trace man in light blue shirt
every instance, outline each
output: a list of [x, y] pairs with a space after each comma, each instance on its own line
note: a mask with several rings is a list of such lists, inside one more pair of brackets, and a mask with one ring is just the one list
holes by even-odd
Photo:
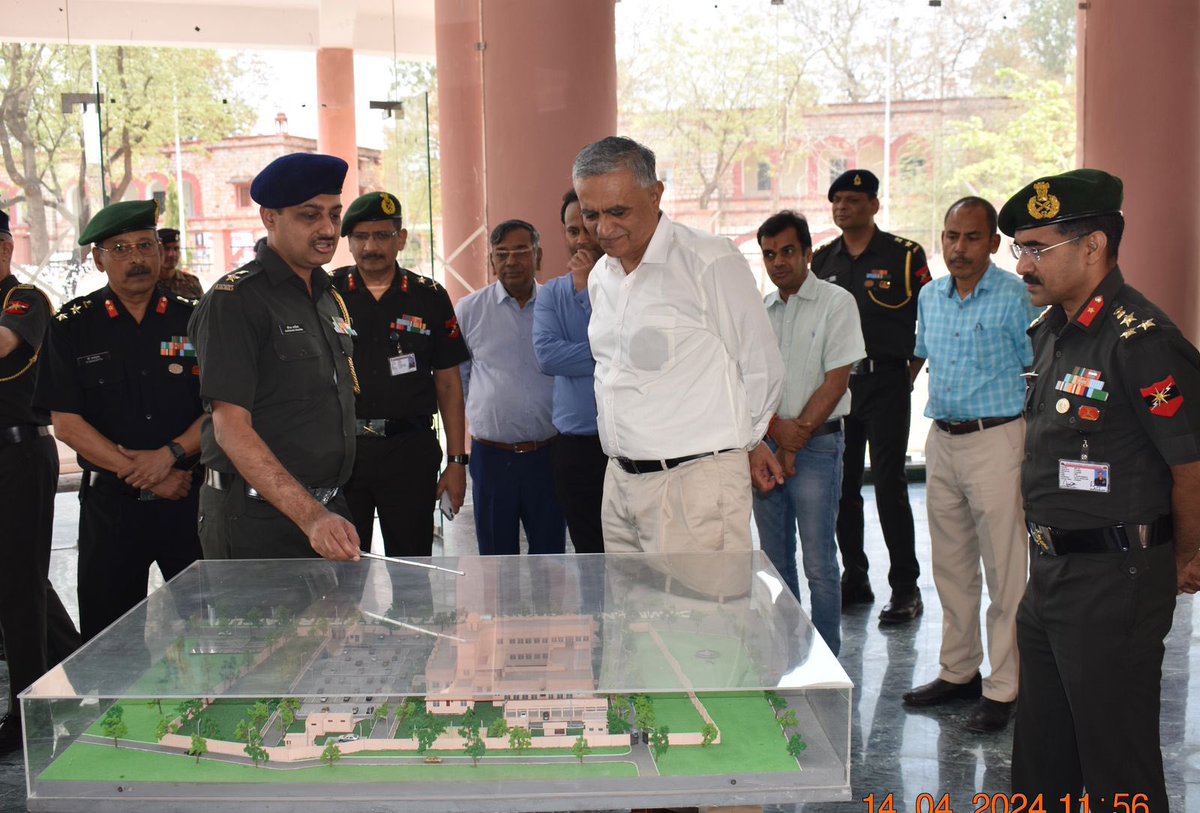
[[559, 434], [553, 450], [556, 489], [575, 551], [581, 553], [600, 553], [604, 552], [601, 518], [604, 476], [608, 461], [598, 438], [594, 377], [595, 365], [587, 335], [591, 309], [587, 288], [589, 273], [603, 252], [584, 227], [578, 196], [573, 189], [565, 194], [560, 213], [569, 260], [566, 274], [550, 281], [540, 289], [534, 305], [533, 345], [538, 364], [544, 374], [554, 376], [553, 423]]
[[521, 220], [509, 220], [496, 226], [490, 234], [490, 263], [498, 281], [460, 300], [456, 316], [472, 359], [460, 366], [466, 401], [466, 413], [472, 436], [472, 452], [469, 464], [477, 539], [481, 554], [519, 554], [519, 527], [523, 524], [531, 553], [563, 553], [565, 545], [565, 522], [555, 494], [551, 451], [557, 435], [552, 420], [553, 379], [540, 371], [534, 354], [532, 337], [535, 302], [541, 288], [534, 279], [542, 259], [539, 234], [533, 225]]
[[844, 454], [843, 417], [850, 412], [851, 398], [848, 388], [852, 366], [866, 355], [858, 308], [853, 295], [837, 285], [820, 279], [809, 271], [813, 244], [806, 219], [787, 209], [766, 219], [757, 234], [766, 270], [779, 290], [767, 296], [764, 303], [784, 361], [785, 373], [781, 402], [769, 425], [767, 442], [777, 455], [785, 478], [783, 485], [765, 493], [754, 493], [753, 511], [761, 546], [798, 600], [800, 596], [797, 568], [797, 528], [808, 587], [813, 624], [835, 655], [840, 651], [841, 589], [835, 534]]
[[[1020, 490], [1020, 470], [1024, 446], [1024, 373], [1033, 362], [1032, 345], [1025, 329], [1038, 314], [1021, 279], [997, 267], [990, 259], [999, 246], [996, 209], [982, 198], [968, 197], [955, 202], [947, 211], [942, 236], [943, 255], [951, 275], [927, 284], [919, 298], [916, 354], [929, 359], [929, 400], [924, 414], [934, 421], [926, 441], [927, 501], [934, 582], [944, 609], [939, 677], [903, 695], [906, 706], [931, 706], [958, 699], [981, 699], [965, 726], [981, 733], [1006, 727], [1018, 690], [1016, 614], [1027, 580], [1027, 540]], [[983, 656], [979, 619], [981, 600], [980, 559], [988, 588], [987, 639], [991, 675], [983, 680], [979, 671]]]

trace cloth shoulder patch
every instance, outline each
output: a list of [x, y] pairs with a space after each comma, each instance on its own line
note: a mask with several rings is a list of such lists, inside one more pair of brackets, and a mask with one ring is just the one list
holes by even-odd
[[1171, 374], [1166, 378], [1139, 390], [1150, 413], [1155, 416], [1167, 418], [1173, 417], [1183, 405], [1184, 397]]

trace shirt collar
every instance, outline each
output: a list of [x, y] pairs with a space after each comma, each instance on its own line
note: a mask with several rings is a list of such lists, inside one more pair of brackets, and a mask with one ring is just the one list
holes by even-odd
[[[998, 267], [993, 261], [989, 261], [989, 265], [969, 296], [974, 297], [984, 291], [989, 290], [996, 278], [996, 274], [1002, 274], [1007, 273]], [[947, 294], [948, 298], [956, 298], [957, 294], [957, 288], [952, 276], [949, 283]]]
[[[264, 246], [255, 257], [263, 265], [264, 271], [272, 285], [278, 285], [284, 283], [289, 279], [294, 278], [302, 284], [304, 283], [289, 264], [272, 249], [268, 246]], [[310, 273], [310, 281], [314, 292], [319, 292], [330, 286], [331, 280], [327, 272], [322, 267], [314, 267]]]
[[[510, 295], [499, 280], [492, 284], [492, 301], [496, 304], [501, 304], [506, 300], [511, 300], [516, 304], [515, 298]], [[535, 279], [532, 293], [530, 299], [526, 304], [527, 306], [535, 301], [542, 285]]]
[[[1088, 297], [1078, 313], [1071, 315], [1070, 325], [1090, 334], [1101, 324], [1104, 312], [1112, 306], [1119, 291], [1125, 284], [1119, 266], [1114, 266]], [[1068, 316], [1060, 304], [1052, 307], [1050, 316], [1055, 326], [1066, 327]]]

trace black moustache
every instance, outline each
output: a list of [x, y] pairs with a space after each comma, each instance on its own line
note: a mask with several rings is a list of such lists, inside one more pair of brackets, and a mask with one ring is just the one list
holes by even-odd
[[146, 275], [150, 273], [148, 267], [144, 266], [133, 266], [127, 273], [127, 277]]
[[1022, 276], [1023, 282], [1028, 285], [1041, 285], [1042, 281], [1039, 278], [1032, 274], [1026, 274]]

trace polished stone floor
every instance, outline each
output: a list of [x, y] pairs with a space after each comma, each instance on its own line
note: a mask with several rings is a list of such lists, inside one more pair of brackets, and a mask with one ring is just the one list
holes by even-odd
[[[969, 702], [927, 714], [907, 713], [899, 696], [912, 686], [932, 679], [937, 674], [941, 613], [929, 571], [924, 486], [912, 487], [926, 614], [916, 623], [902, 627], [879, 627], [876, 617], [880, 604], [853, 610], [843, 618], [843, 648], [839, 659], [857, 687], [852, 718], [852, 802], [797, 805], [796, 810], [872, 813], [862, 800], [872, 793], [877, 801], [893, 793], [896, 811], [934, 812], [921, 793], [937, 799], [947, 793], [956, 813], [979, 809], [975, 794], [1003, 794], [1009, 787], [1011, 729], [985, 736], [966, 731], [962, 725], [971, 708]], [[1173, 811], [1200, 811], [1200, 645], [1200, 604], [1191, 596], [1179, 600], [1164, 662], [1162, 744]], [[75, 552], [76, 495], [65, 491], [58, 496], [52, 579], [70, 610], [75, 613]], [[19, 753], [0, 758], [0, 811], [25, 811], [24, 761]], [[867, 488], [868, 545], [875, 591], [881, 603], [886, 600], [886, 553]], [[469, 504], [454, 522], [446, 524], [439, 552], [454, 555], [476, 551]], [[7, 694], [7, 670], [0, 667], [0, 698]], [[154, 572], [150, 586], [162, 583]]]

